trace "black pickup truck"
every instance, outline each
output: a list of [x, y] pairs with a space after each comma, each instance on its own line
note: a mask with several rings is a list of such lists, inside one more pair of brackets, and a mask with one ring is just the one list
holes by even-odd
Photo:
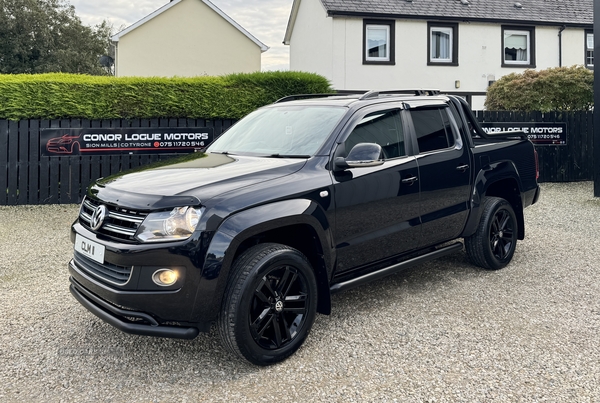
[[88, 310], [125, 333], [191, 339], [215, 323], [227, 349], [257, 365], [273, 364], [292, 355], [305, 341], [317, 313], [330, 314], [332, 294], [385, 276], [426, 261], [465, 249], [471, 263], [488, 270], [499, 269], [511, 262], [518, 240], [525, 237], [523, 208], [535, 203], [539, 196], [537, 158], [533, 144], [518, 132], [490, 136], [482, 131], [464, 99], [431, 91], [366, 92], [361, 94], [288, 97], [251, 113], [212, 143], [204, 153], [195, 153], [133, 171], [100, 179], [88, 189], [71, 232], [75, 255], [69, 264], [71, 293]]

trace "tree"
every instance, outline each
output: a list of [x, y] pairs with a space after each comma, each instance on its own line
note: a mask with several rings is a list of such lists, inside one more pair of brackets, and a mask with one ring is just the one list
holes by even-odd
[[593, 93], [594, 76], [592, 71], [582, 66], [551, 68], [539, 71], [527, 70], [522, 74], [512, 73], [503, 77], [490, 86], [488, 90], [485, 105], [488, 110], [535, 111], [547, 112], [556, 111], [591, 110], [594, 102]]
[[99, 75], [106, 75], [107, 71], [100, 66], [99, 58], [107, 53], [107, 37], [110, 32], [110, 27], [106, 22], [93, 28], [82, 24], [81, 20], [76, 16], [74, 7], [64, 0], [0, 0], [0, 73], [4, 74], [60, 72]]

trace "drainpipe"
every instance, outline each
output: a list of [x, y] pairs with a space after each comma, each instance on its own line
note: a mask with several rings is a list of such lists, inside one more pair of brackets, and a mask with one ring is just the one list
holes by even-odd
[[562, 26], [561, 26], [558, 33], [559, 41], [559, 67], [562, 67], [562, 33], [566, 28], [566, 26], [564, 25]]

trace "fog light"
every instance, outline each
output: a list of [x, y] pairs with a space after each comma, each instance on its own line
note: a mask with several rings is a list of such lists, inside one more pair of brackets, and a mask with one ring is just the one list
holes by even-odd
[[152, 277], [154, 283], [160, 286], [168, 286], [173, 285], [177, 281], [178, 277], [178, 272], [168, 269], [160, 269], [155, 272]]

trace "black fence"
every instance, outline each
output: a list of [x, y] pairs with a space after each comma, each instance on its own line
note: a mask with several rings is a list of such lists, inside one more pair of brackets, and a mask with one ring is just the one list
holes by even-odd
[[172, 119], [100, 120], [96, 121], [77, 119], [64, 120], [28, 120], [14, 121], [0, 120], [0, 205], [15, 205], [60, 204], [79, 203], [89, 184], [96, 179], [163, 159], [170, 158], [174, 154], [135, 155], [137, 154], [45, 157], [40, 155], [40, 131], [47, 128], [124, 128], [135, 127], [144, 128], [167, 127], [173, 128], [182, 127], [213, 127], [216, 137], [233, 124], [234, 120]]
[[[107, 120], [97, 121], [71, 119], [67, 120], [28, 120], [14, 121], [0, 120], [0, 205], [51, 204], [79, 203], [87, 187], [93, 180], [173, 156], [168, 154], [138, 155], [121, 154], [117, 155], [46, 157], [40, 155], [40, 131], [46, 128], [119, 128], [138, 127], [142, 128], [165, 127], [214, 127], [214, 133], [216, 137], [233, 124], [234, 120], [169, 119]], [[558, 146], [540, 145], [536, 146], [539, 155], [540, 169], [540, 182], [565, 182], [593, 180], [593, 112], [543, 113], [487, 112], [476, 112], [479, 122], [563, 122], [567, 124], [567, 144]]]
[[508, 122], [512, 123], [531, 122], [566, 123], [567, 127], [566, 145], [555, 146], [551, 145], [535, 145], [539, 157], [540, 173], [539, 182], [562, 182], [589, 181], [593, 180], [594, 165], [593, 154], [593, 111], [567, 112], [552, 112], [548, 113], [534, 112], [507, 112], [479, 111], [475, 113], [480, 122]]

